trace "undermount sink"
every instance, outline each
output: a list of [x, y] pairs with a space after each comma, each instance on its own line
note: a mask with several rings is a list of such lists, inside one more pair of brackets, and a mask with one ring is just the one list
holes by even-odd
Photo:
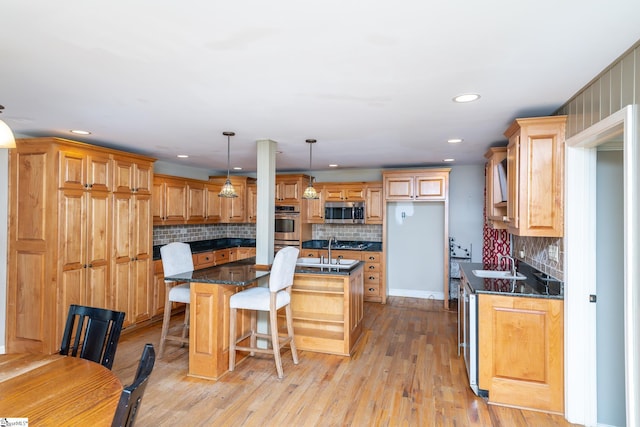
[[326, 259], [324, 263], [322, 263], [320, 258], [298, 258], [296, 265], [303, 267], [319, 267], [324, 268], [345, 269], [349, 269], [355, 266], [360, 260], [348, 259], [331, 259], [331, 263], [328, 263]]
[[518, 272], [514, 275], [512, 275], [511, 271], [489, 270], [472, 270], [472, 272], [476, 277], [483, 278], [497, 279], [514, 280], [525, 280], [526, 276]]

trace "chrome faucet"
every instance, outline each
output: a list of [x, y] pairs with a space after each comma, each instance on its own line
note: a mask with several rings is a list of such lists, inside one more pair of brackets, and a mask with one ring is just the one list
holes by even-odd
[[498, 254], [498, 262], [500, 265], [501, 260], [505, 258], [509, 260], [510, 260], [511, 264], [510, 272], [512, 276], [516, 276], [516, 265], [513, 257], [506, 255]]
[[332, 259], [331, 255], [332, 247], [332, 242], [336, 242], [335, 236], [334, 238], [333, 236], [329, 238], [328, 247], [328, 264], [331, 264], [331, 259]]

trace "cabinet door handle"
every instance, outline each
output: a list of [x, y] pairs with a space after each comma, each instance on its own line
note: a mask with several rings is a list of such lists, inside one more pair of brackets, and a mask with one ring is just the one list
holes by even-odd
[[369, 276], [369, 280], [373, 280], [376, 278], [373, 276]]
[[375, 290], [375, 288], [369, 288], [369, 290], [368, 288], [369, 292], [374, 292]]
[[375, 269], [375, 266], [369, 266], [370, 271], [371, 269]]

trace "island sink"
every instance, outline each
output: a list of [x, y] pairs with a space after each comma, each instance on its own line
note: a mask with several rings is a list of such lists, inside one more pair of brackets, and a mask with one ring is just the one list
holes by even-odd
[[331, 259], [329, 264], [328, 260], [324, 260], [325, 262], [323, 263], [321, 258], [299, 258], [296, 263], [297, 266], [304, 267], [317, 267], [322, 268], [345, 269], [350, 269], [354, 267], [360, 260], [348, 259]]

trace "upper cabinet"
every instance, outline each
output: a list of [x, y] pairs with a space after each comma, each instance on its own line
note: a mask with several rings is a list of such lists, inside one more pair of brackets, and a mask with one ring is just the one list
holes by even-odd
[[[246, 223], [247, 221], [246, 214], [247, 216], [247, 185], [251, 182], [255, 182], [255, 179], [244, 176], [230, 176], [229, 178], [238, 196], [234, 198], [220, 198], [222, 218], [220, 222], [225, 223]], [[226, 176], [220, 177], [210, 177], [209, 180], [210, 183], [223, 185], [226, 180]], [[214, 197], [214, 195], [210, 193], [210, 197]]]
[[152, 203], [153, 221], [154, 225], [162, 225], [181, 224], [185, 223], [187, 216], [187, 188], [186, 179], [159, 175], [155, 175], [153, 179], [153, 192]]
[[563, 174], [566, 116], [551, 116], [548, 117], [516, 119], [504, 134], [509, 140], [507, 148], [507, 208], [505, 222], [510, 233], [523, 236], [563, 237]]
[[507, 177], [506, 173], [507, 169], [507, 147], [491, 147], [485, 154], [485, 158], [487, 158], [487, 162], [485, 166], [486, 194], [486, 215], [488, 224], [496, 229], [503, 229], [507, 228], [505, 221], [507, 213]]
[[383, 186], [381, 182], [373, 182], [365, 184], [365, 224], [383, 224], [384, 208]]
[[308, 185], [310, 177], [307, 175], [299, 174], [283, 175], [277, 175], [276, 178], [275, 199], [276, 204], [300, 203], [302, 194], [303, 194], [304, 190]]
[[325, 183], [324, 188], [325, 202], [342, 201], [350, 202], [353, 201], [365, 201], [365, 196], [364, 183]]
[[384, 177], [384, 185], [385, 199], [388, 201], [430, 201], [445, 200], [447, 196], [447, 191], [449, 168], [444, 169], [431, 169], [392, 171], [386, 171], [383, 173]]
[[304, 223], [317, 223], [321, 224], [324, 223], [324, 206], [325, 200], [324, 189], [322, 184], [314, 184], [314, 187], [317, 193], [318, 197], [317, 199], [303, 199], [302, 207], [301, 211], [305, 214], [301, 217]]
[[246, 191], [247, 211], [247, 222], [252, 223], [256, 223], [257, 217], [257, 182], [253, 181], [247, 183]]
[[155, 175], [153, 187], [153, 225], [191, 224], [238, 223], [252, 222], [247, 217], [247, 186], [251, 183], [255, 183], [255, 179], [244, 176], [232, 176], [230, 179], [238, 195], [236, 198], [222, 198], [218, 196], [226, 177], [210, 177], [210, 181], [205, 181], [162, 175]]

